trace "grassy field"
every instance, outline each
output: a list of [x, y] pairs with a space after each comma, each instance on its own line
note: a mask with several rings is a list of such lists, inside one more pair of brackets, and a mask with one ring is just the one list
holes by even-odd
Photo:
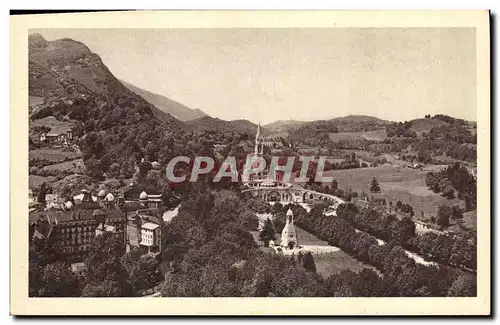
[[30, 121], [30, 126], [43, 126], [51, 128], [54, 127], [67, 127], [69, 128], [73, 126], [73, 124], [69, 122], [61, 121], [57, 120], [55, 117], [51, 116], [40, 119], [38, 119]]
[[43, 104], [45, 99], [44, 97], [33, 96], [29, 96], [29, 106], [33, 106]]
[[49, 184], [53, 182], [54, 182], [55, 178], [56, 177], [50, 176], [45, 177], [36, 175], [29, 175], [29, 188], [31, 189], [35, 189], [39, 188], [42, 184], [44, 182], [48, 183]]
[[80, 155], [82, 154], [71, 151], [65, 151], [61, 148], [42, 148], [29, 151], [29, 159], [41, 159], [46, 160], [55, 164], [62, 162], [68, 159], [74, 160], [82, 156]]
[[464, 216], [463, 220], [464, 222], [464, 226], [470, 229], [476, 229], [477, 227], [477, 211], [470, 211], [463, 214]]
[[[337, 274], [344, 270], [348, 269], [354, 272], [358, 273], [364, 268], [371, 268], [375, 270], [374, 268], [358, 261], [343, 251], [337, 251], [321, 254], [314, 254], [315, 262], [318, 274], [326, 278], [333, 274]], [[296, 228], [300, 246], [330, 246], [327, 242], [320, 239], [308, 232], [298, 227]], [[275, 242], [276, 244], [280, 244], [280, 234], [277, 234]], [[251, 232], [257, 242], [258, 240], [258, 232]]]
[[428, 171], [438, 169], [433, 166], [421, 170], [417, 170], [406, 168], [400, 168], [389, 165], [359, 169], [337, 170], [325, 172], [325, 176], [332, 176], [337, 180], [339, 188], [344, 189], [350, 188], [359, 193], [364, 192], [371, 196], [369, 189], [373, 176], [378, 180], [381, 188], [381, 193], [376, 194], [377, 197], [384, 197], [388, 200], [394, 203], [400, 200], [404, 203], [412, 205], [416, 216], [420, 217], [422, 210], [426, 217], [430, 215], [435, 215], [440, 204], [463, 204], [457, 199], [449, 200], [429, 190], [425, 184], [425, 176]]
[[[348, 269], [357, 273], [366, 268], [371, 268], [375, 270], [374, 268], [363, 263], [355, 259], [343, 251], [338, 251], [334, 252], [321, 254], [315, 254], [314, 256], [317, 272], [326, 279], [331, 275], [337, 274], [344, 270]], [[300, 245], [325, 246], [330, 246], [327, 242], [320, 239], [308, 232], [300, 228], [296, 228]]]
[[374, 267], [364, 264], [355, 259], [346, 253], [342, 251], [335, 252], [322, 255], [314, 255], [317, 273], [321, 275], [325, 279], [332, 275], [340, 273], [342, 271], [347, 269], [357, 273], [361, 271], [365, 268], [369, 268], [375, 271], [377, 271]]
[[64, 171], [70, 171], [76, 174], [83, 174], [85, 171], [85, 167], [82, 157], [77, 159], [63, 162], [51, 165], [46, 166], [45, 169], [51, 170]]
[[332, 141], [353, 140], [358, 140], [362, 139], [379, 141], [387, 138], [385, 130], [378, 130], [374, 131], [354, 132], [348, 132], [330, 133], [329, 136]]

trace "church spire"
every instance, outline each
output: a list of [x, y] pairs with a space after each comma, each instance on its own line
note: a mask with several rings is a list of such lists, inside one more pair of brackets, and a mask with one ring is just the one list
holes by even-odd
[[256, 134], [256, 138], [255, 139], [256, 141], [259, 140], [261, 131], [261, 127], [260, 122], [259, 120]]
[[259, 120], [258, 125], [255, 140], [255, 156], [259, 156], [263, 154], [263, 150], [262, 145], [260, 138], [261, 129], [260, 122]]

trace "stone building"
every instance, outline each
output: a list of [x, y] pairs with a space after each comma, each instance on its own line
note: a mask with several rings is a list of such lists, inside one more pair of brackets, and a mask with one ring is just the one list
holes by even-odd
[[288, 209], [287, 213], [286, 214], [286, 223], [283, 229], [281, 236], [281, 246], [290, 249], [298, 248], [299, 244], [297, 233], [296, 230], [294, 226], [293, 213], [291, 209]]
[[144, 190], [137, 198], [130, 198], [123, 203], [122, 208], [125, 212], [127, 217], [127, 250], [134, 248], [140, 248], [144, 253], [151, 252], [159, 252], [161, 249], [161, 231], [163, 208], [163, 203], [160, 195], [148, 194]]
[[90, 192], [85, 190], [81, 193], [81, 200], [76, 204], [70, 201], [66, 202], [60, 209], [53, 209], [30, 214], [30, 239], [40, 239], [47, 240], [52, 247], [64, 258], [71, 261], [83, 259], [90, 248], [91, 241], [95, 236], [107, 231], [114, 233], [125, 245], [125, 228], [126, 222], [125, 215], [114, 201], [114, 196], [107, 196], [108, 199], [98, 200], [94, 200]]

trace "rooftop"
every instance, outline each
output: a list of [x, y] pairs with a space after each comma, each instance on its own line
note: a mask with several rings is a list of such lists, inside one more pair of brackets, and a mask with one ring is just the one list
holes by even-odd
[[159, 227], [159, 225], [155, 223], [147, 222], [143, 224], [142, 227], [143, 228], [150, 230], [154, 230]]
[[61, 134], [64, 134], [72, 130], [72, 128], [63, 126], [53, 126], [50, 131], [45, 135], [48, 136], [57, 136]]

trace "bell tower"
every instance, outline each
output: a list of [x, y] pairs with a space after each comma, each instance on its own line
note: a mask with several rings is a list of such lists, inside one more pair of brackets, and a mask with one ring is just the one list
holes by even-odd
[[255, 156], [262, 156], [263, 154], [263, 145], [261, 137], [260, 139], [261, 127], [260, 123], [259, 121], [255, 140]]

